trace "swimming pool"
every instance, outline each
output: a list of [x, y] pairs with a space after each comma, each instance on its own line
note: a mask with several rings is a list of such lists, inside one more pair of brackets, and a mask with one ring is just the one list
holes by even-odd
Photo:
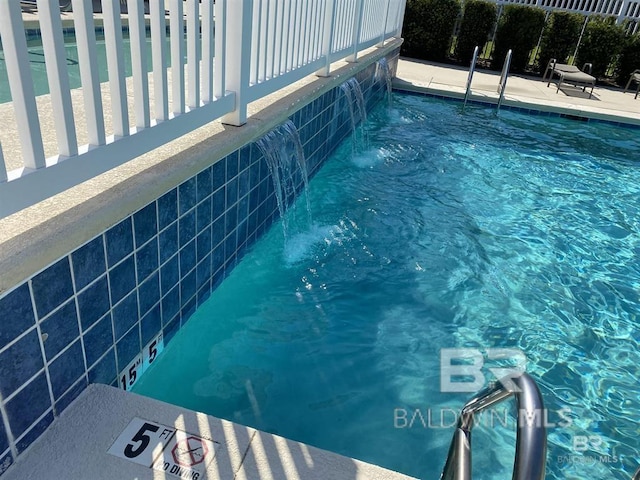
[[[275, 433], [426, 479], [439, 478], [452, 434], [451, 416], [472, 394], [440, 392], [440, 352], [442, 348], [515, 348], [526, 354], [527, 368], [540, 386], [549, 413], [547, 478], [629, 478], [637, 466], [640, 407], [640, 333], [636, 323], [640, 312], [639, 217], [640, 170], [631, 157], [638, 149], [637, 131], [605, 125], [527, 115], [475, 106], [460, 114], [460, 105], [421, 97], [396, 95], [392, 109], [380, 105], [369, 118], [369, 148], [353, 156], [351, 144], [343, 144], [310, 183], [311, 225], [301, 225], [285, 242], [278, 224], [266, 234], [174, 338], [134, 388], [136, 392]], [[481, 478], [509, 478], [513, 458], [514, 426], [487, 420], [474, 431], [474, 468]], [[412, 418], [433, 416], [431, 421], [400, 422], [404, 410]]]
[[[28, 47], [28, 57], [36, 96], [44, 95], [49, 93], [49, 88], [44, 57], [44, 50], [40, 40], [30, 40]], [[65, 48], [66, 62], [69, 76], [70, 88], [81, 88], [81, 82], [78, 53], [74, 33], [67, 33], [65, 37]], [[106, 50], [104, 36], [97, 33], [96, 48], [100, 82], [108, 82], [108, 76]], [[5, 61], [0, 48], [0, 103], [10, 102], [11, 98]], [[132, 70], [130, 41], [127, 32], [123, 39], [124, 66], [126, 77], [132, 77]], [[148, 31], [146, 44], [147, 50], [147, 70], [152, 72], [151, 41]], [[167, 66], [171, 65], [169, 55], [167, 55]], [[167, 53], [169, 50], [169, 40], [167, 36]]]

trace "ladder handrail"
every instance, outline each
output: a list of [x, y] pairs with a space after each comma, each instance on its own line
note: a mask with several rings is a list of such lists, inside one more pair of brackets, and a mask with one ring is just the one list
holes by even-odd
[[471, 480], [471, 430], [474, 424], [474, 415], [514, 395], [518, 412], [516, 446], [512, 480], [543, 480], [545, 475], [547, 438], [544, 422], [544, 407], [541, 394], [535, 382], [528, 374], [524, 372], [514, 379], [507, 377], [482, 391], [465, 404], [458, 421], [451, 444], [441, 480]]
[[511, 48], [507, 53], [500, 78], [500, 81], [497, 90], [499, 94], [498, 104], [497, 108], [499, 110], [504, 98], [504, 93], [506, 89], [507, 80], [510, 67], [511, 60], [512, 54]]
[[474, 50], [473, 56], [471, 62], [467, 81], [463, 107], [466, 106], [467, 101], [469, 96], [471, 92], [471, 86], [473, 75], [475, 71], [477, 60], [479, 48], [477, 45]]

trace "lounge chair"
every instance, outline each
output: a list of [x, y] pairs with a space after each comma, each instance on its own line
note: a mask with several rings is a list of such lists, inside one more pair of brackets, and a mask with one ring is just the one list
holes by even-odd
[[561, 84], [565, 83], [573, 85], [577, 87], [582, 86], [584, 92], [589, 85], [591, 88], [588, 98], [592, 98], [593, 89], [595, 86], [596, 78], [589, 74], [592, 68], [592, 64], [588, 63], [584, 65], [582, 70], [573, 65], [557, 63], [556, 59], [551, 59], [548, 64], [543, 77], [543, 82], [548, 77], [547, 88], [553, 79], [554, 75], [558, 76], [556, 93], [558, 92]]
[[632, 72], [628, 81], [626, 85], [623, 93], [626, 93], [630, 86], [633, 81], [635, 81], [637, 85], [634, 99], [637, 99], [638, 95], [640, 91], [640, 69], [637, 69]]

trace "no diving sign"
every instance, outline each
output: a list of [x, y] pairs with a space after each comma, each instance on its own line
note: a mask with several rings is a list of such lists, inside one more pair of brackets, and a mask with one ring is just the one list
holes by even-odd
[[175, 428], [138, 418], [134, 418], [116, 440], [107, 453], [143, 465], [186, 480], [201, 480], [205, 477], [206, 468], [215, 456], [217, 443], [183, 431]]

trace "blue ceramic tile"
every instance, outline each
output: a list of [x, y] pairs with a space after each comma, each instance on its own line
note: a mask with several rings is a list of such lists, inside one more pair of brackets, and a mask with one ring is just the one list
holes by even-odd
[[120, 339], [138, 320], [138, 303], [136, 291], [135, 291], [130, 294], [119, 304], [113, 308], [112, 313], [114, 329], [114, 332], [116, 340]]
[[78, 306], [83, 331], [88, 328], [106, 313], [110, 307], [108, 283], [106, 275], [78, 295]]
[[165, 324], [178, 314], [180, 310], [180, 288], [181, 287], [177, 286], [169, 291], [166, 296], [162, 300], [162, 316], [164, 324]]
[[79, 336], [78, 321], [75, 302], [71, 300], [58, 310], [42, 322], [40, 328], [43, 335], [47, 334], [48, 338], [44, 342], [45, 353], [48, 360], [50, 360]]
[[5, 427], [4, 426], [4, 422], [0, 422], [0, 452], [4, 452], [9, 446], [8, 439], [6, 433]]
[[138, 248], [149, 240], [155, 235], [156, 235], [158, 230], [157, 225], [157, 218], [156, 203], [154, 201], [133, 215], [135, 238], [135, 243]]
[[75, 385], [55, 402], [55, 410], [57, 415], [60, 415], [69, 405], [74, 400], [84, 391], [88, 384], [87, 380], [84, 375]]
[[160, 332], [162, 326], [161, 323], [161, 312], [160, 303], [153, 308], [142, 318], [141, 323], [141, 335], [142, 345], [146, 346], [147, 344], [154, 336]]
[[183, 248], [180, 252], [180, 274], [182, 278], [195, 267], [196, 263], [196, 242], [197, 241], [193, 240]]
[[197, 222], [196, 220], [197, 227], [197, 232], [200, 232], [211, 224], [211, 219], [212, 203], [210, 197], [197, 206]]
[[257, 227], [257, 222], [258, 216], [257, 211], [253, 211], [249, 216], [248, 218], [247, 229], [247, 234], [250, 235], [255, 234]]
[[71, 255], [73, 267], [76, 291], [79, 291], [95, 279], [106, 271], [104, 244], [103, 237], [100, 236], [76, 250]]
[[247, 219], [249, 212], [249, 197], [247, 196], [243, 196], [238, 202], [238, 207], [237, 211], [238, 217], [238, 221], [242, 221]]
[[111, 299], [112, 305], [117, 303], [136, 287], [135, 261], [133, 256], [131, 256], [109, 272], [109, 282], [111, 293]]
[[212, 179], [213, 181], [212, 190], [215, 191], [223, 186], [226, 182], [226, 164], [225, 159], [222, 159], [216, 163], [212, 167]]
[[236, 228], [238, 220], [237, 211], [237, 205], [233, 205], [235, 206], [230, 207], [225, 214], [225, 234], [227, 235]]
[[225, 263], [228, 262], [231, 257], [236, 254], [237, 246], [237, 237], [236, 230], [226, 237], [224, 244], [225, 244]]
[[200, 172], [197, 176], [197, 201], [200, 202], [211, 194], [212, 190], [212, 168], [208, 168]]
[[238, 196], [238, 177], [228, 181], [226, 185], [226, 206], [230, 206], [237, 202]]
[[86, 359], [87, 366], [92, 366], [114, 343], [111, 314], [108, 314], [87, 332], [83, 336]]
[[178, 250], [178, 224], [174, 223], [159, 235], [159, 242], [160, 264], [163, 264], [168, 259], [175, 254]]
[[223, 240], [225, 236], [224, 217], [221, 217], [215, 221], [212, 225], [211, 232], [212, 237], [211, 238], [212, 247], [217, 246]]
[[181, 217], [179, 221], [179, 241], [180, 247], [184, 246], [188, 242], [195, 238], [196, 230], [196, 215], [195, 211], [192, 211], [187, 214]]
[[211, 292], [211, 283], [208, 279], [198, 292], [197, 295], [197, 307], [199, 307], [210, 298]]
[[0, 348], [4, 347], [7, 343], [13, 340], [23, 332], [35, 325], [35, 318], [33, 310], [29, 288], [27, 283], [25, 283], [1, 299], [0, 300], [0, 316], [3, 320], [0, 330]]
[[127, 217], [127, 218], [107, 231], [105, 232], [107, 259], [108, 265], [110, 268], [131, 253], [134, 248], [131, 217]]
[[48, 369], [54, 398], [57, 399], [77, 381], [81, 375], [84, 375], [84, 363], [81, 342], [78, 340], [67, 350], [49, 365]]
[[169, 192], [158, 199], [158, 207], [159, 229], [162, 230], [177, 219], [178, 215], [177, 194], [177, 189], [174, 189]]
[[211, 250], [211, 228], [207, 228], [198, 236], [197, 241], [197, 262], [201, 261], [205, 256], [210, 254]]
[[19, 454], [25, 451], [39, 436], [43, 434], [45, 430], [49, 427], [53, 421], [54, 417], [53, 412], [50, 412], [26, 433], [21, 439], [16, 442], [16, 447]]
[[133, 328], [117, 343], [116, 348], [118, 365], [121, 370], [125, 368], [135, 357], [141, 350], [139, 328]]
[[43, 372], [31, 382], [14, 397], [6, 403], [6, 409], [9, 420], [11, 431], [15, 437], [19, 437], [41, 416], [52, 406], [46, 379], [45, 375]]
[[238, 150], [226, 156], [226, 178], [227, 182], [233, 178], [238, 174], [239, 163], [239, 159]]
[[226, 203], [226, 192], [225, 188], [221, 188], [213, 194], [212, 199], [212, 219], [216, 219], [224, 214]]
[[67, 256], [34, 277], [32, 280], [33, 293], [37, 312], [39, 318], [43, 317], [70, 298], [73, 294], [73, 288], [69, 260]]
[[137, 277], [139, 282], [141, 282], [157, 270], [159, 266], [158, 253], [158, 239], [155, 238], [136, 252]]
[[0, 353], [0, 392], [5, 399], [21, 386], [26, 381], [37, 373], [44, 365], [37, 330], [34, 329], [2, 353]]
[[174, 337], [178, 330], [180, 326], [180, 319], [179, 315], [171, 320], [163, 329], [163, 337], [165, 345], [166, 346], [170, 340]]
[[8, 468], [13, 464], [14, 460], [11, 452], [7, 452], [4, 456], [0, 457], [0, 475], [7, 471]]
[[215, 273], [224, 266], [225, 257], [224, 252], [224, 243], [221, 244], [214, 248], [212, 255], [212, 272]]
[[197, 300], [195, 296], [182, 308], [181, 312], [182, 322], [183, 326], [191, 317], [195, 312], [197, 305]]
[[238, 197], [240, 198], [248, 194], [250, 187], [250, 174], [249, 170], [244, 170], [246, 171], [241, 172], [238, 178]]
[[197, 195], [197, 190], [196, 177], [192, 177], [192, 178], [181, 184], [178, 189], [179, 195], [179, 215], [181, 216], [196, 205]]
[[179, 266], [179, 259], [178, 255], [176, 255], [168, 261], [160, 270], [161, 278], [161, 291], [162, 295], [166, 294], [166, 293], [176, 285], [177, 285], [180, 279]]
[[182, 305], [189, 301], [196, 293], [196, 269], [183, 278], [181, 284], [181, 301]]
[[239, 171], [241, 172], [247, 168], [248, 168], [251, 162], [251, 148], [250, 144], [246, 145], [239, 150]]
[[118, 373], [116, 369], [116, 365], [115, 348], [109, 351], [94, 367], [89, 369], [88, 373], [89, 383], [97, 383], [109, 385], [116, 379]]
[[140, 285], [138, 293], [139, 297], [139, 306], [141, 316], [143, 315], [160, 300], [160, 293], [159, 272], [156, 272]]
[[198, 290], [210, 279], [211, 275], [211, 257], [207, 256], [198, 264], [196, 270], [197, 288]]
[[249, 185], [250, 189], [254, 189], [259, 184], [260, 180], [260, 164], [257, 162], [253, 163], [249, 169]]

